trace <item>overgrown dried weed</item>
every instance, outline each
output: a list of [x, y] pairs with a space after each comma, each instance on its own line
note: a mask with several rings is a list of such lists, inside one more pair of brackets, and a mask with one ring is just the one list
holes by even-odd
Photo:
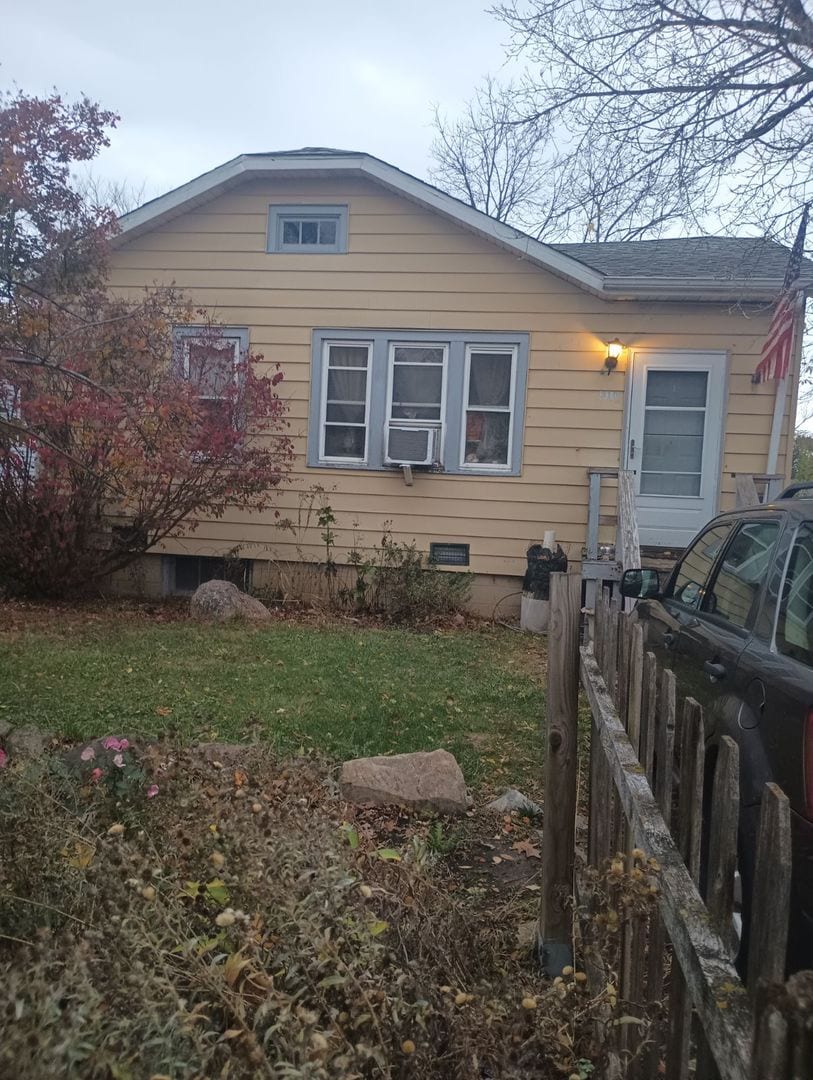
[[608, 1018], [606, 993], [592, 998], [582, 977], [546, 983], [516, 944], [519, 903], [511, 898], [497, 902], [455, 878], [444, 859], [433, 853], [429, 820], [404, 830], [385, 815], [365, 814], [349, 827], [328, 768], [315, 760], [278, 763], [261, 747], [246, 748], [238, 759], [164, 747], [159, 797], [115, 803], [99, 788], [83, 788], [46, 762], [22, 771], [6, 770], [0, 782], [0, 1002], [4, 1033], [0, 1043], [0, 1075], [22, 1080], [69, 1077], [111, 1080], [226, 1078], [502, 1078], [586, 1077], [603, 1052], [595, 1017]]

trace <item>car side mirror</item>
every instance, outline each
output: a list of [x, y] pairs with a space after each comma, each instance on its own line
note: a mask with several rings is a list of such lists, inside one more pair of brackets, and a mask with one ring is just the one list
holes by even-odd
[[639, 599], [648, 599], [658, 597], [661, 590], [659, 572], [654, 569], [632, 569], [624, 571], [621, 581], [621, 595], [626, 598]]

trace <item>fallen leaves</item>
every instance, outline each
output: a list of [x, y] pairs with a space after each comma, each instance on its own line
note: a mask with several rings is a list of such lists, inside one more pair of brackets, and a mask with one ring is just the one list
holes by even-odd
[[512, 843], [512, 849], [524, 854], [528, 858], [542, 859], [540, 849], [529, 840], [525, 839]]

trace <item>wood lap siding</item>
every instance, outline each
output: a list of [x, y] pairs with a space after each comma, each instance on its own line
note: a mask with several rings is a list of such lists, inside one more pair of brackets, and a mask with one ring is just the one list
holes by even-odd
[[[380, 536], [384, 521], [392, 521], [395, 533], [427, 550], [430, 540], [471, 543], [471, 570], [489, 574], [519, 574], [525, 567], [525, 548], [552, 527], [571, 558], [579, 560], [587, 524], [587, 466], [618, 466], [622, 430], [624, 375], [602, 375], [603, 340], [617, 336], [634, 349], [726, 350], [730, 367], [722, 485], [724, 508], [734, 504], [734, 473], [765, 471], [773, 402], [773, 383], [753, 388], [750, 381], [769, 322], [769, 311], [750, 312], [748, 317], [724, 305], [606, 302], [369, 182], [335, 179], [252, 181], [123, 244], [113, 255], [110, 279], [115, 290], [133, 295], [151, 282], [175, 283], [197, 303], [210, 307], [225, 324], [249, 327], [251, 348], [284, 368], [283, 394], [289, 399], [291, 428], [297, 452], [297, 472], [278, 500], [282, 517], [295, 515], [298, 491], [319, 482], [338, 516], [340, 545], [349, 546], [353, 519], [368, 544]], [[515, 477], [416, 475], [413, 487], [405, 487], [399, 474], [304, 468], [313, 328], [357, 328], [530, 332], [530, 361], [521, 476]], [[349, 205], [348, 254], [266, 254], [267, 207], [270, 202]], [[203, 522], [192, 537], [167, 549], [208, 553], [246, 542], [245, 557], [296, 558], [295, 539], [277, 528], [273, 514], [248, 516], [235, 507], [221, 521]], [[313, 529], [307, 551], [319, 553], [318, 528]], [[780, 447], [779, 471], [785, 471], [785, 437]], [[600, 397], [605, 390], [621, 391], [615, 401]]]

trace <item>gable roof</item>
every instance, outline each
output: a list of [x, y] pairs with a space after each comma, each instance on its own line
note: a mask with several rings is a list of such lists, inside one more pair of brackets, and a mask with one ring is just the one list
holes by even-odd
[[[775, 299], [781, 287], [789, 252], [779, 244], [761, 239], [707, 237], [614, 243], [572, 244], [546, 244], [475, 209], [460, 200], [382, 160], [366, 153], [319, 147], [308, 147], [297, 150], [242, 155], [120, 217], [120, 232], [116, 242], [120, 244], [210, 200], [246, 180], [266, 177], [329, 176], [340, 174], [365, 177], [487, 239], [520, 258], [537, 265], [605, 299], [650, 299], [710, 301], [762, 301]], [[806, 276], [813, 286], [813, 263], [805, 260]]]

